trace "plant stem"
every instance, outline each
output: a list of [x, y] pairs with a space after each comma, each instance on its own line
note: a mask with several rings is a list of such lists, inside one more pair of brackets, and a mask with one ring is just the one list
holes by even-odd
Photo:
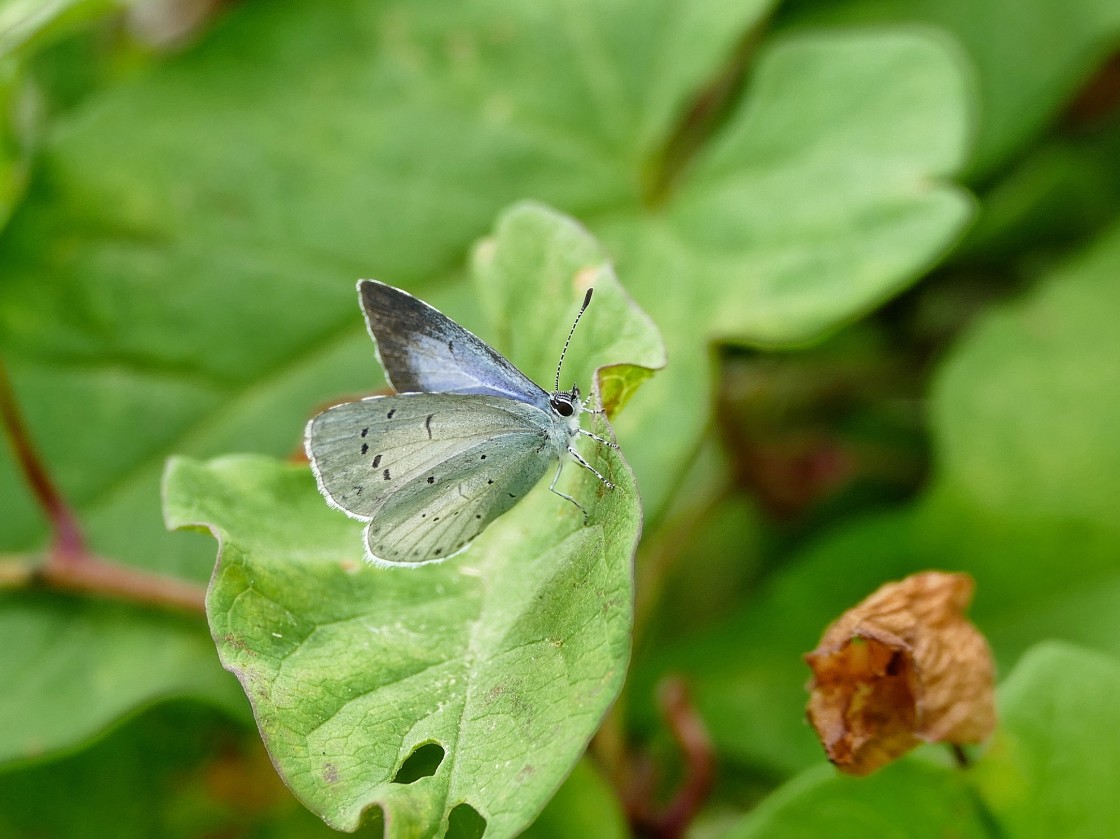
[[630, 776], [623, 790], [630, 820], [637, 834], [655, 839], [681, 839], [710, 793], [715, 779], [715, 754], [709, 736], [693, 704], [684, 680], [678, 677], [669, 677], [662, 682], [658, 691], [659, 706], [667, 726], [683, 757], [684, 775], [675, 793], [666, 805], [659, 807], [653, 803], [653, 769], [647, 762], [631, 761]]
[[36, 500], [45, 512], [53, 534], [52, 544], [43, 562], [37, 564], [20, 560], [0, 561], [0, 588], [41, 587], [65, 591], [89, 594], [196, 613], [205, 614], [205, 588], [168, 576], [149, 573], [97, 557], [90, 552], [77, 517], [53, 481], [28, 432], [14, 395], [5, 365], [0, 358], [0, 425], [11, 443], [15, 458]]
[[39, 504], [45, 511], [53, 531], [56, 551], [59, 555], [58, 561], [65, 562], [81, 555], [85, 550], [85, 543], [77, 518], [58, 490], [34, 448], [15, 399], [5, 364], [0, 358], [0, 421], [11, 443], [14, 454], [32, 492]]

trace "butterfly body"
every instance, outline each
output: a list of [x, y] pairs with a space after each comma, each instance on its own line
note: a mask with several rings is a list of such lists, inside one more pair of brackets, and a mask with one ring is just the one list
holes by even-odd
[[321, 492], [332, 506], [366, 523], [366, 557], [377, 564], [416, 564], [442, 560], [464, 549], [488, 524], [514, 506], [569, 451], [582, 462], [570, 443], [581, 432], [579, 417], [583, 409], [578, 390], [546, 392], [480, 339], [431, 307], [407, 293], [376, 281], [360, 281], [359, 293], [370, 332], [387, 375], [398, 395], [373, 397], [332, 407], [309, 421], [304, 443]]

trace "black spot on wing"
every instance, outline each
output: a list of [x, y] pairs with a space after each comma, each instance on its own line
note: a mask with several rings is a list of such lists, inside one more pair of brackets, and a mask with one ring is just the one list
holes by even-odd
[[433, 418], [434, 414], [429, 414], [426, 418], [425, 423], [425, 427], [429, 441], [432, 439], [431, 422]]
[[386, 468], [383, 472], [383, 480], [387, 481], [391, 480], [390, 470]]
[[367, 443], [363, 443], [361, 447], [361, 454], [363, 455], [367, 454], [369, 447]]
[[380, 464], [382, 458], [381, 454], [376, 455], [371, 464], [373, 468], [377, 468]]

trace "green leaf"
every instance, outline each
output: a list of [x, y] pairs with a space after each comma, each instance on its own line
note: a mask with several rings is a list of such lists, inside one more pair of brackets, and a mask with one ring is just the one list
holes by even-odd
[[818, 28], [823, 21], [841, 24], [898, 24], [904, 22], [920, 22], [943, 27], [959, 40], [973, 63], [978, 103], [976, 143], [968, 169], [973, 177], [984, 177], [1005, 164], [1066, 108], [1070, 99], [1113, 51], [1120, 32], [1120, 6], [1110, 0], [1034, 0], [1029, 5], [998, 0], [851, 0], [839, 3], [803, 4], [806, 13], [793, 16], [793, 22]]
[[[762, 55], [757, 79], [716, 159], [735, 176], [720, 188], [716, 163], [702, 165], [661, 214], [644, 210], [633, 187], [655, 142], [688, 93], [712, 71], [759, 8], [666, 3], [568, 11], [564, 8], [334, 4], [309, 23], [302, 3], [238, 8], [198, 50], [97, 98], [89, 115], [59, 129], [43, 157], [45, 177], [0, 248], [8, 282], [0, 294], [0, 332], [14, 378], [43, 380], [47, 392], [22, 395], [52, 466], [91, 478], [73, 490], [93, 526], [155, 520], [150, 502], [162, 459], [171, 450], [209, 455], [238, 447], [282, 453], [304, 405], [365, 382], [356, 366], [341, 366], [332, 349], [361, 333], [352, 326], [350, 285], [360, 275], [412, 286], [445, 275], [503, 205], [525, 195], [546, 198], [605, 234], [640, 303], [662, 324], [672, 349], [676, 378], [631, 411], [627, 434], [656, 442], [638, 464], [644, 492], [660, 507], [705, 424], [706, 339], [730, 336], [755, 340], [801, 340], [860, 313], [901, 288], [953, 239], [969, 212], [961, 195], [937, 183], [964, 153], [963, 87], [952, 54], [918, 34], [850, 35], [788, 42]], [[157, 411], [142, 435], [126, 423], [92, 422], [81, 447], [55, 444], [72, 431], [50, 408], [85, 398], [88, 389], [109, 393], [117, 414]], [[185, 561], [184, 548], [147, 531], [124, 555]], [[869, 92], [858, 108], [832, 108], [856, 87]], [[20, 544], [42, 530], [23, 517], [13, 524]], [[708, 228], [722, 232], [731, 252], [709, 253]], [[680, 404], [672, 429], [661, 420], [668, 400]], [[607, 49], [616, 39], [632, 52]], [[686, 38], [683, 53], [666, 47]]]
[[1120, 308], [1120, 227], [1114, 227], [1101, 241], [1049, 276], [1032, 295], [995, 311], [978, 322], [943, 363], [933, 389], [937, 474], [927, 493], [912, 507], [848, 524], [818, 540], [778, 572], [725, 623], [694, 638], [683, 639], [640, 668], [634, 693], [641, 696], [665, 670], [683, 671], [695, 678], [698, 705], [721, 747], [736, 759], [781, 772], [792, 772], [819, 759], [819, 747], [802, 719], [807, 675], [800, 655], [814, 647], [827, 624], [883, 583], [928, 568], [968, 571], [978, 582], [972, 617], [989, 639], [1004, 671], [1041, 638], [1060, 638], [1120, 654], [1120, 533], [1112, 500], [1120, 497], [1120, 467], [1114, 443], [1120, 433], [1120, 346], [1109, 313]]
[[0, 636], [5, 639], [4, 668], [7, 686], [0, 693], [0, 713], [7, 722], [0, 730], [0, 764], [41, 758], [89, 741], [110, 724], [148, 704], [182, 696], [199, 696], [234, 717], [247, 718], [246, 708], [233, 680], [217, 669], [210, 642], [196, 620], [152, 613], [140, 608], [46, 596], [27, 597], [6, 593], [0, 600]]
[[[234, 726], [225, 716], [188, 702], [170, 702], [145, 712], [77, 754], [64, 756], [48, 764], [6, 768], [0, 775], [0, 834], [7, 839], [50, 839], [54, 837], [112, 836], [118, 839], [182, 838], [219, 835], [251, 835], [260, 839], [312, 839], [337, 835], [298, 804], [279, 781], [251, 725]], [[362, 836], [380, 839], [380, 833], [368, 832]]]
[[[486, 531], [465, 553], [446, 563], [411, 569], [375, 569], [362, 563], [361, 528], [324, 503], [306, 466], [284, 466], [263, 458], [238, 457], [205, 463], [172, 460], [165, 484], [170, 525], [208, 524], [222, 543], [221, 554], [207, 605], [222, 662], [242, 681], [275, 764], [299, 798], [335, 828], [354, 830], [367, 807], [382, 806], [393, 835], [437, 835], [455, 806], [466, 803], [487, 821], [489, 836], [512, 835], [532, 821], [574, 763], [622, 684], [628, 656], [631, 594], [630, 561], [638, 530], [638, 502], [623, 462], [612, 453], [601, 461], [620, 482], [593, 510], [589, 528], [571, 506], [541, 488]], [[407, 784], [393, 781], [412, 753], [430, 743], [445, 751], [436, 773]], [[581, 478], [586, 492], [596, 478]]]
[[[564, 358], [565, 369], [596, 370], [605, 409], [612, 414], [619, 410], [654, 370], [665, 366], [665, 351], [654, 323], [634, 305], [619, 283], [603, 247], [573, 221], [541, 205], [526, 203], [511, 208], [499, 218], [494, 236], [483, 241], [474, 252], [475, 287], [491, 322], [502, 326], [493, 340], [512, 357], [522, 359], [520, 369], [548, 390], [554, 386], [556, 366], [570, 330], [571, 320], [556, 317], [564, 300], [579, 299], [583, 290], [593, 286], [596, 291], [591, 312], [583, 317]], [[527, 280], [539, 276], [530, 296], [524, 293]], [[564, 389], [567, 373], [562, 371], [560, 389]], [[615, 363], [620, 358], [630, 359], [627, 363]]]
[[[1120, 498], [1120, 449], [1110, 444], [1120, 432], [1120, 359], [1120, 344], [1111, 338], [1115, 325], [1109, 311], [1120, 303], [1120, 227], [1115, 227], [1097, 246], [1049, 279], [1047, 292], [1021, 306], [992, 315], [946, 364], [936, 384], [934, 417], [939, 444], [940, 479], [946, 490], [965, 497], [972, 506], [1030, 517], [1085, 519], [1108, 525], [1117, 525], [1115, 499]], [[999, 387], [991, 387], [993, 374], [998, 375]]]
[[[368, 807], [380, 807], [393, 835], [435, 835], [460, 818], [486, 823], [488, 836], [512, 835], [532, 821], [578, 758], [625, 678], [632, 613], [631, 561], [640, 529], [641, 509], [630, 471], [616, 450], [600, 446], [586, 456], [618, 485], [610, 491], [584, 469], [566, 476], [565, 489], [588, 505], [589, 524], [574, 506], [539, 487], [453, 561], [412, 569], [367, 567], [362, 561], [362, 528], [324, 503], [306, 466], [284, 466], [263, 458], [235, 457], [210, 462], [172, 459], [165, 480], [165, 511], [170, 526], [206, 525], [221, 541], [221, 554], [206, 606], [223, 664], [239, 676], [275, 763], [299, 798], [336, 828], [355, 830]], [[535, 378], [550, 370], [571, 322], [557, 313], [578, 305], [590, 280], [598, 291], [568, 360], [576, 378], [587, 382], [595, 364], [612, 362], [617, 375], [662, 357], [655, 329], [624, 295], [593, 239], [570, 221], [540, 206], [522, 204], [501, 217], [495, 238], [481, 247], [476, 260], [478, 290], [497, 318], [496, 343]]]
[[1008, 837], [1019, 839], [1065, 836], [1106, 839], [1120, 834], [1120, 805], [1114, 793], [1120, 783], [1120, 752], [1113, 745], [1120, 722], [1120, 707], [1115, 700], [1120, 690], [1120, 666], [1114, 658], [1060, 643], [1047, 643], [1028, 651], [1000, 690], [1001, 725], [987, 753], [972, 772], [974, 782]]
[[837, 839], [865, 839], [870, 836], [892, 839], [940, 839], [949, 835], [963, 839], [989, 839], [988, 827], [978, 814], [976, 801], [961, 774], [909, 759], [895, 763], [867, 778], [855, 778], [841, 775], [830, 766], [822, 766], [805, 772], [766, 799], [741, 823], [726, 834], [726, 839], [761, 839], [766, 836], [799, 839], [827, 836]]

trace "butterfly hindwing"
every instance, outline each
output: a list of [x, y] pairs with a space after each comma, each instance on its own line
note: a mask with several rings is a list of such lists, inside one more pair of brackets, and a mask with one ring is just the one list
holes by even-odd
[[399, 393], [420, 392], [494, 395], [529, 403], [543, 410], [547, 409], [548, 395], [490, 346], [428, 304], [403, 291], [374, 280], [361, 280], [358, 285], [360, 299], [369, 330], [376, 343], [378, 353], [391, 384]]
[[[555, 456], [532, 432], [510, 433], [497, 449], [494, 440], [488, 440], [457, 455], [423, 477], [390, 496], [366, 529], [366, 543], [371, 559], [392, 563], [418, 563], [443, 559], [461, 551], [491, 522], [514, 506], [542, 478]], [[487, 461], [480, 461], [488, 449]]]
[[372, 398], [333, 407], [314, 418], [307, 428], [307, 452], [322, 491], [332, 504], [355, 518], [372, 521], [366, 533], [370, 555], [387, 562], [421, 562], [440, 559], [460, 550], [492, 520], [506, 511], [536, 483], [562, 451], [548, 415], [529, 404], [491, 396], [416, 393]]

